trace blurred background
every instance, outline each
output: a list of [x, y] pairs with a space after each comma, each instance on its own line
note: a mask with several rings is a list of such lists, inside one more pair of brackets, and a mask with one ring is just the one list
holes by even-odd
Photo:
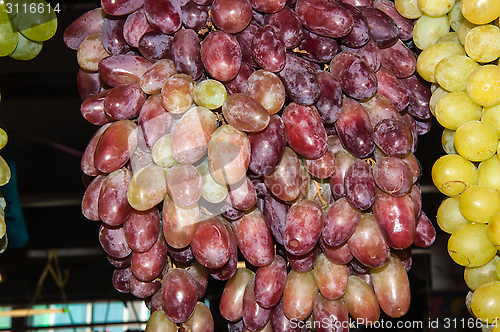
[[[62, 11], [58, 16], [58, 29], [56, 35], [45, 43], [40, 54], [31, 61], [17, 61], [8, 57], [0, 58], [0, 126], [8, 133], [9, 141], [0, 154], [10, 165], [13, 175], [10, 184], [0, 188], [7, 201], [6, 215], [9, 246], [0, 257], [0, 331], [48, 330], [61, 331], [114, 331], [143, 330], [149, 313], [142, 300], [118, 293], [111, 284], [112, 267], [98, 241], [99, 223], [87, 220], [81, 213], [80, 204], [85, 188], [80, 165], [80, 157], [91, 137], [98, 128], [84, 120], [80, 113], [81, 102], [76, 85], [77, 65], [76, 52], [65, 47], [62, 37], [67, 26], [83, 13], [100, 6], [100, 1], [75, 2], [59, 2]], [[444, 153], [441, 147], [441, 128], [436, 122], [431, 132], [421, 137], [416, 155], [422, 165], [423, 175], [420, 181], [423, 191], [423, 209], [435, 225], [438, 234], [435, 244], [428, 249], [414, 249], [413, 266], [409, 273], [412, 290], [412, 302], [409, 313], [399, 320], [424, 322], [422, 326], [410, 327], [404, 331], [452, 331], [469, 330], [462, 319], [472, 319], [465, 306], [464, 300], [468, 290], [463, 279], [463, 269], [451, 261], [446, 251], [447, 234], [441, 232], [435, 222], [437, 208], [444, 197], [433, 188], [430, 173], [433, 162]], [[217, 301], [224, 284], [211, 279], [207, 290], [206, 303], [212, 307], [217, 331], [226, 331], [225, 322], [218, 314]], [[438, 318], [440, 325], [431, 329], [429, 321]], [[34, 306], [31, 314], [21, 310]], [[30, 315], [35, 312], [44, 314]]]

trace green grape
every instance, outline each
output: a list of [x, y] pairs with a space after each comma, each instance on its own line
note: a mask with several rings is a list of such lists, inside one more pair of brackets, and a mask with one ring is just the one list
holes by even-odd
[[479, 223], [469, 223], [458, 228], [449, 238], [447, 246], [450, 257], [459, 265], [469, 267], [478, 267], [487, 263], [493, 259], [497, 252], [497, 248], [490, 242], [488, 235], [488, 225]]
[[[425, 48], [420, 54], [417, 60], [417, 70], [419, 75], [424, 79], [429, 82], [436, 82], [435, 72], [437, 64], [442, 60], [450, 56], [455, 55], [465, 55], [465, 51], [463, 47], [460, 43], [456, 42], [442, 42], [438, 43], [434, 43]], [[418, 19], [421, 20], [422, 18]]]
[[1, 149], [6, 145], [8, 140], [8, 136], [6, 132], [1, 128], [0, 129], [0, 149]]
[[210, 79], [206, 79], [198, 84], [196, 86], [193, 93], [193, 97], [196, 104], [207, 108], [213, 110], [221, 107], [225, 100], [227, 95], [226, 89], [224, 85], [218, 81]]
[[496, 132], [499, 138], [500, 136], [500, 104], [495, 106], [489, 107], [484, 107], [481, 119], [481, 121], [489, 124]]
[[16, 48], [13, 53], [9, 54], [9, 56], [17, 60], [30, 60], [37, 56], [40, 52], [43, 46], [43, 42], [37, 42], [27, 39], [20, 33], [18, 33], [19, 42]]
[[459, 207], [459, 197], [450, 197], [443, 200], [438, 209], [436, 217], [436, 220], [440, 228], [446, 233], [451, 234], [460, 227], [470, 222], [462, 216]]
[[498, 143], [498, 137], [494, 129], [486, 123], [479, 121], [470, 121], [463, 124], [456, 130], [454, 140], [455, 148], [460, 155], [469, 160], [476, 162], [480, 162], [488, 159], [495, 155]]
[[497, 265], [500, 260], [500, 257], [495, 256], [492, 260], [483, 266], [471, 268], [472, 267], [466, 267], [464, 270], [464, 279], [468, 287], [473, 291], [477, 289], [482, 285], [488, 282], [495, 281], [499, 281], [496, 271]]
[[483, 185], [475, 185], [466, 189], [460, 196], [460, 201], [459, 203], [460, 211], [465, 218], [473, 222], [487, 223], [494, 214], [500, 211], [500, 192]]
[[500, 159], [494, 156], [493, 157], [484, 161], [479, 164], [478, 169], [478, 184], [487, 186], [500, 192]]
[[7, 20], [8, 21], [0, 21], [0, 56], [6, 56], [10, 54], [15, 50], [18, 43], [18, 33], [16, 28], [11, 22]]
[[468, 96], [466, 92], [460, 91], [454, 91], [456, 92], [451, 92], [440, 99], [435, 108], [435, 116], [438, 122], [444, 127], [451, 130], [456, 130], [463, 124], [469, 121], [481, 119], [482, 110], [482, 106], [474, 103]]
[[177, 325], [167, 318], [163, 310], [157, 310], [152, 312], [148, 320], [146, 325], [145, 332], [177, 332]]
[[15, 11], [15, 5], [19, 2], [16, 0], [0, 0], [0, 22], [5, 21], [7, 21], [13, 18], [17, 13], [16, 9]]
[[441, 140], [444, 151], [448, 154], [457, 154], [456, 150], [454, 146], [454, 137], [455, 131], [448, 129], [445, 128], [443, 131]]
[[10, 169], [8, 165], [4, 159], [0, 156], [0, 186], [2, 186], [6, 184], [10, 181], [11, 173]]
[[448, 17], [452, 30], [456, 32], [459, 30], [461, 22], [465, 19], [462, 14], [461, 11], [461, 1], [456, 1], [453, 7], [448, 14]]
[[500, 316], [500, 281], [493, 281], [480, 286], [473, 294], [471, 300], [471, 308], [473, 313], [476, 317], [482, 321], [490, 324], [495, 322]]
[[471, 99], [476, 103], [483, 106], [494, 106], [500, 103], [500, 66], [489, 64], [480, 67], [470, 74], [467, 83], [467, 93]]
[[18, 7], [22, 9], [12, 20], [20, 32], [27, 38], [34, 41], [45, 41], [53, 37], [57, 29], [57, 18], [55, 13], [45, 0], [21, 0]]
[[439, 191], [448, 196], [458, 196], [469, 187], [476, 184], [477, 180], [477, 169], [471, 162], [459, 155], [444, 155], [437, 160], [432, 167], [431, 174], [434, 184]]
[[423, 14], [421, 10], [419, 9], [418, 5], [417, 0], [396, 0], [394, 1], [397, 11], [404, 17], [410, 19], [418, 19]]
[[437, 82], [445, 89], [449, 91], [465, 91], [467, 80], [470, 74], [481, 66], [469, 57], [464, 55], [453, 55], [439, 61], [435, 68], [435, 77]]
[[434, 117], [435, 115], [435, 108], [440, 99], [446, 95], [450, 92], [442, 88], [439, 84], [435, 83], [434, 83], [430, 86], [437, 86], [432, 92], [432, 94], [429, 103], [429, 107], [431, 112]]
[[478, 26], [470, 30], [466, 37], [464, 46], [468, 56], [475, 61], [483, 63], [491, 62], [500, 56], [500, 28], [491, 24]]
[[0, 218], [0, 238], [4, 237], [5, 233], [6, 235], [6, 230], [5, 213], [3, 208], [1, 209]]
[[413, 40], [416, 47], [423, 50], [436, 43], [443, 35], [447, 34], [450, 30], [450, 24], [446, 15], [438, 17], [432, 17], [425, 15], [420, 16], [415, 23], [413, 33]]
[[490, 242], [496, 246], [500, 246], [500, 213], [496, 213], [489, 221], [488, 226], [488, 233]]
[[450, 11], [455, 3], [455, 0], [418, 0], [417, 3], [420, 10], [426, 15], [435, 17], [445, 15]]

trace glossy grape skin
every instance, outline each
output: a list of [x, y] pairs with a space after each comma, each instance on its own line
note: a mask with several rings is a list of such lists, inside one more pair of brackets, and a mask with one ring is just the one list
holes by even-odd
[[163, 309], [167, 317], [175, 323], [182, 323], [188, 320], [195, 308], [197, 301], [196, 281], [193, 276], [183, 269], [177, 268], [169, 270], [162, 280], [162, 287]]
[[210, 171], [215, 180], [221, 183], [225, 183], [231, 185], [239, 182], [245, 176], [250, 160], [250, 152], [251, 148], [249, 140], [245, 133], [238, 130], [230, 125], [223, 125], [215, 130], [209, 142], [208, 149], [208, 154]]
[[82, 214], [88, 219], [94, 221], [99, 221], [100, 219], [98, 211], [98, 204], [99, 196], [103, 181], [107, 177], [103, 175], [97, 175], [87, 187], [84, 194], [82, 198], [81, 206]]
[[288, 319], [288, 317], [284, 313], [282, 300], [272, 309], [270, 321], [273, 331], [278, 332], [300, 332], [301, 330], [298, 324], [294, 324], [292, 320]]
[[286, 262], [284, 258], [276, 254], [273, 261], [268, 265], [257, 268], [255, 276], [255, 299], [258, 304], [264, 308], [272, 309], [280, 301], [285, 285], [287, 274]]
[[496, 322], [500, 315], [499, 305], [497, 300], [498, 292], [500, 288], [500, 281], [493, 281], [482, 285], [472, 294], [471, 303], [471, 309], [473, 314], [479, 319], [484, 322]]
[[314, 270], [315, 279], [322, 296], [330, 300], [335, 300], [341, 298], [344, 294], [347, 288], [349, 271], [347, 266], [342, 264], [336, 264], [329, 260], [325, 254], [321, 253], [318, 257]]
[[324, 179], [328, 179], [335, 171], [335, 155], [331, 151], [327, 149], [325, 153], [320, 158], [314, 159], [303, 159], [304, 165], [308, 173], [317, 178]]
[[228, 81], [234, 78], [238, 73], [242, 59], [242, 52], [238, 42], [234, 36], [222, 31], [213, 31], [203, 41], [201, 45], [201, 57], [206, 70], [214, 79], [221, 81]]
[[387, 98], [396, 108], [400, 112], [404, 110], [408, 106], [409, 102], [409, 96], [408, 92], [403, 85], [392, 72], [387, 69], [383, 67], [379, 69], [376, 73], [377, 81], [378, 82], [377, 93]]
[[278, 30], [282, 32], [283, 37], [283, 41], [287, 49], [291, 49], [298, 46], [302, 39], [305, 32], [302, 28], [302, 24], [294, 11], [290, 7], [286, 6], [279, 11], [271, 14], [265, 15], [264, 20], [264, 24], [269, 24], [275, 26]]
[[327, 136], [320, 117], [314, 106], [304, 106], [293, 103], [291, 103], [284, 109], [282, 117], [284, 125], [288, 143], [294, 151], [309, 159], [316, 159], [320, 157], [326, 152], [327, 146]]
[[[84, 39], [79, 46], [77, 52], [77, 60], [79, 67], [85, 70], [94, 72], [98, 70], [99, 62], [110, 55], [102, 45], [101, 36], [100, 32], [95, 34], [91, 35]], [[18, 32], [19, 39], [18, 46], [10, 55], [12, 58], [23, 60], [28, 60], [40, 52], [43, 42], [35, 42], [27, 39]]]
[[410, 169], [404, 161], [396, 157], [384, 157], [379, 159], [373, 167], [375, 181], [378, 187], [387, 193], [398, 197], [406, 194], [411, 190], [413, 183], [413, 177]]
[[240, 320], [242, 318], [243, 308], [243, 296], [247, 285], [254, 277], [254, 272], [245, 268], [239, 268], [226, 284], [222, 293], [219, 306], [220, 314], [227, 320], [233, 322]]
[[320, 237], [319, 243], [322, 251], [326, 256], [329, 260], [336, 264], [346, 264], [350, 262], [353, 258], [353, 256], [348, 246], [348, 243], [346, 242], [338, 246], [333, 247], [328, 245], [324, 242], [322, 237]]
[[288, 97], [297, 104], [304, 105], [313, 105], [319, 97], [320, 91], [320, 86], [315, 73], [305, 59], [287, 53], [285, 66], [281, 71], [277, 73], [278, 77], [282, 80]]
[[252, 18], [252, 7], [250, 1], [246, 0], [215, 0], [212, 5], [211, 12], [212, 10], [212, 19], [215, 25], [224, 32], [234, 34], [243, 30], [250, 22]]
[[347, 241], [349, 249], [354, 257], [363, 264], [370, 267], [380, 267], [384, 265], [389, 261], [390, 253], [390, 249], [385, 239], [374, 215], [366, 213], [363, 213], [356, 229], [352, 236]]
[[336, 153], [335, 158], [335, 171], [330, 178], [330, 187], [332, 191], [332, 196], [337, 200], [345, 196], [345, 189], [344, 184], [345, 172], [352, 164], [358, 160], [358, 159], [343, 149], [342, 149]]
[[176, 165], [167, 171], [166, 180], [167, 188], [169, 196], [179, 205], [185, 207], [195, 204], [201, 196], [202, 180], [201, 175], [193, 165]]
[[64, 42], [67, 47], [73, 50], [77, 50], [82, 41], [89, 36], [102, 31], [102, 27], [106, 14], [101, 7], [90, 10], [83, 14], [74, 21], [65, 29], [63, 37]]
[[203, 70], [203, 63], [201, 59], [201, 49], [198, 35], [193, 29], [182, 29], [175, 33], [171, 46], [172, 58], [179, 73], [187, 74], [195, 80], [201, 77]]
[[124, 120], [136, 118], [146, 99], [146, 95], [142, 90], [138, 83], [130, 83], [132, 84], [121, 85], [114, 88], [107, 94], [104, 100], [104, 112], [114, 120]]
[[338, 38], [347, 35], [351, 30], [353, 26], [353, 20], [351, 15], [341, 6], [336, 2], [331, 2], [320, 0], [298, 0], [296, 4], [295, 11], [305, 28], [314, 33], [333, 38]]
[[107, 260], [115, 267], [119, 269], [121, 269], [129, 267], [131, 263], [131, 255], [127, 256], [124, 258], [120, 258], [120, 259], [107, 255]]
[[168, 196], [163, 200], [162, 218], [163, 232], [168, 245], [176, 249], [181, 249], [187, 247], [194, 238], [199, 220], [199, 209], [198, 205], [194, 204], [190, 206], [184, 207], [177, 204]]
[[409, 247], [413, 242], [415, 238], [416, 222], [413, 202], [410, 196], [406, 195], [405, 196], [397, 197], [390, 195], [381, 191], [378, 191], [372, 209], [374, 215], [378, 223], [388, 245], [396, 249], [403, 249]]
[[160, 138], [170, 133], [173, 120], [171, 114], [166, 111], [162, 105], [160, 95], [156, 94], [148, 98], [139, 112], [138, 123], [142, 132], [146, 146], [145, 151], [152, 151], [154, 145]]
[[201, 299], [204, 295], [206, 291], [208, 285], [209, 275], [207, 268], [197, 262], [193, 262], [186, 270], [187, 271], [193, 276], [195, 280], [197, 285], [197, 289], [198, 299]]
[[259, 132], [265, 129], [269, 123], [269, 114], [265, 108], [259, 103], [249, 96], [245, 94], [236, 93], [228, 96], [225, 100], [222, 106], [222, 112], [227, 122], [235, 128], [247, 132]]
[[331, 205], [326, 214], [324, 220], [324, 226], [322, 232], [322, 239], [327, 244], [334, 247], [342, 244], [353, 234], [361, 217], [361, 213], [350, 206], [345, 198], [340, 198]]
[[379, 9], [374, 7], [362, 6], [358, 8], [366, 18], [370, 29], [370, 34], [373, 39], [378, 46], [382, 48], [387, 47], [392, 45], [398, 40], [399, 34], [399, 30], [395, 21], [388, 15]]
[[210, 218], [199, 223], [199, 224], [194, 237], [191, 243], [191, 248], [195, 257], [199, 263], [209, 268], [217, 268], [221, 267], [229, 260], [230, 252], [230, 245], [229, 236], [227, 230], [221, 221], [215, 218]]
[[140, 53], [148, 60], [152, 62], [163, 59], [172, 59], [171, 50], [171, 44], [174, 36], [164, 34], [158, 31], [148, 31], [141, 36], [138, 43], [138, 48]]
[[399, 39], [403, 41], [411, 40], [413, 36], [413, 28], [414, 24], [412, 20], [401, 15], [396, 8], [394, 2], [387, 0], [376, 0], [372, 3], [374, 7], [382, 11], [392, 18], [395, 22], [398, 28], [399, 32]]
[[370, 274], [374, 290], [381, 308], [388, 316], [395, 318], [403, 316], [409, 310], [411, 294], [408, 277], [404, 267], [400, 259], [395, 254], [391, 254], [388, 264], [382, 267], [370, 269]]
[[473, 291], [477, 290], [482, 285], [492, 281], [499, 281], [497, 273], [497, 267], [500, 257], [495, 256], [491, 261], [484, 265], [476, 268], [465, 267], [464, 272], [464, 279], [468, 287]]
[[386, 155], [394, 157], [402, 157], [411, 151], [412, 143], [413, 142], [410, 130], [401, 121], [390, 119], [384, 119], [377, 123], [373, 131], [373, 138], [375, 143]]
[[117, 259], [121, 259], [129, 256], [132, 252], [131, 248], [127, 244], [123, 227], [112, 227], [105, 225], [107, 224], [102, 223], [99, 230], [99, 242], [104, 251], [110, 256]]
[[497, 253], [497, 248], [489, 239], [488, 225], [481, 223], [473, 223], [469, 222], [454, 231], [453, 234], [449, 237], [447, 246], [449, 254], [453, 261], [459, 265], [467, 267], [479, 267], [489, 262]]
[[178, 249], [171, 247], [167, 242], [167, 251], [170, 256], [177, 262], [186, 263], [191, 262], [194, 258], [194, 256], [190, 247], [189, 246], [182, 248]]
[[167, 318], [163, 310], [155, 310], [157, 311], [152, 311], [150, 316], [146, 325], [145, 331], [150, 332], [177, 332], [177, 325]]
[[130, 46], [126, 42], [123, 35], [123, 26], [125, 22], [125, 18], [119, 18], [105, 17], [102, 28], [102, 42], [105, 49], [111, 54], [122, 54], [127, 52], [130, 50]]
[[138, 298], [145, 298], [150, 296], [157, 292], [161, 286], [161, 282], [157, 281], [144, 282], [139, 280], [132, 274], [129, 281], [129, 289], [131, 294]]
[[115, 289], [116, 290], [121, 293], [125, 293], [125, 294], [130, 292], [130, 279], [132, 275], [131, 269], [132, 268], [128, 267], [127, 268], [119, 269], [115, 269], [112, 276], [112, 284]]
[[330, 64], [330, 72], [336, 77], [337, 77], [344, 93], [351, 97], [360, 100], [367, 99], [375, 94], [377, 87], [377, 80], [375, 74], [365, 60], [358, 54], [348, 51], [342, 51], [333, 58]]
[[409, 77], [414, 74], [417, 68], [417, 62], [411, 50], [399, 39], [398, 41], [389, 47], [381, 48], [380, 51], [382, 58], [381, 64], [390, 71], [398, 78], [400, 79]]
[[102, 83], [98, 73], [86, 71], [80, 68], [77, 75], [77, 82], [78, 92], [82, 101], [83, 101], [92, 96], [102, 91], [103, 91]]
[[200, 32], [208, 27], [209, 18], [209, 14], [208, 12], [210, 8], [209, 6], [201, 5], [197, 4], [193, 1], [189, 1], [181, 8], [182, 12], [182, 21], [184, 28], [188, 29], [192, 29], [196, 32]]
[[423, 248], [427, 248], [431, 246], [434, 242], [436, 238], [436, 231], [431, 221], [423, 211], [422, 211], [417, 221], [415, 233], [415, 238], [413, 244], [419, 247]]
[[258, 70], [251, 73], [246, 82], [245, 92], [262, 105], [268, 112], [271, 115], [278, 113], [282, 108], [284, 104], [286, 96], [284, 85], [276, 74], [265, 70]]
[[315, 328], [317, 332], [327, 332], [333, 329], [340, 332], [349, 331], [349, 317], [347, 309], [343, 301], [341, 300], [334, 300], [334, 301], [327, 299], [322, 295], [318, 293], [314, 306], [313, 311], [314, 323], [319, 323], [319, 327]]
[[233, 231], [238, 243], [238, 247], [247, 261], [254, 266], [265, 266], [271, 263], [274, 258], [274, 244], [272, 236], [266, 223], [263, 215], [261, 211], [257, 209], [253, 209], [232, 223]]
[[315, 280], [314, 275], [312, 270], [307, 272], [297, 272], [292, 270], [288, 274], [283, 294], [283, 309], [284, 313], [288, 319], [303, 320], [307, 318], [312, 312], [315, 300], [318, 293], [318, 287]]
[[349, 277], [346, 292], [342, 298], [351, 317], [356, 320], [359, 320], [365, 323], [364, 325], [372, 324], [380, 319], [380, 308], [375, 294], [370, 286], [362, 278], [352, 275]]
[[111, 117], [104, 112], [104, 102], [106, 97], [112, 89], [109, 89], [95, 94], [89, 97], [82, 102], [80, 109], [82, 116], [89, 122], [96, 125], [102, 126], [113, 121]]
[[228, 190], [228, 194], [226, 198], [226, 202], [232, 207], [239, 210], [244, 211], [248, 210], [255, 206], [257, 199], [257, 194], [256, 190], [251, 181], [249, 177], [246, 177], [238, 183], [234, 185], [229, 186]]
[[252, 330], [262, 330], [270, 319], [271, 311], [270, 309], [266, 309], [262, 307], [256, 302], [254, 289], [255, 287], [255, 277], [250, 280], [250, 281], [247, 285], [244, 292], [243, 297], [243, 310], [242, 315], [244, 326]]
[[318, 204], [309, 200], [302, 200], [291, 206], [287, 213], [283, 235], [283, 239], [286, 250], [292, 254], [299, 256], [306, 254], [312, 250], [318, 241], [323, 227], [323, 214]]
[[121, 168], [107, 175], [103, 181], [99, 195], [98, 206], [98, 211], [100, 219], [105, 223], [111, 226], [118, 226], [124, 223], [128, 218], [132, 212], [132, 208], [127, 199], [127, 190], [132, 177], [131, 172], [125, 168]]
[[278, 72], [284, 68], [286, 60], [286, 48], [281, 36], [280, 31], [272, 25], [265, 25], [256, 29], [251, 45], [251, 53], [253, 58], [258, 65], [264, 69], [273, 72]]
[[376, 93], [373, 97], [365, 101], [362, 101], [361, 104], [368, 115], [372, 128], [376, 126], [381, 120], [390, 119], [402, 121], [401, 115], [393, 104], [386, 98], [380, 94]]
[[160, 229], [160, 218], [158, 208], [143, 212], [133, 212], [131, 215], [123, 225], [126, 240], [132, 250], [138, 252], [144, 252], [150, 249], [155, 243], [159, 235]]
[[178, 1], [164, 0], [159, 1], [157, 0], [144, 0], [144, 10], [147, 18], [150, 24], [157, 29], [162, 32], [166, 34], [171, 34], [177, 31], [181, 26], [182, 22], [181, 9], [180, 5]]
[[258, 67], [258, 65], [253, 58], [252, 53], [252, 49], [251, 47], [253, 38], [256, 32], [260, 26], [255, 22], [251, 21], [243, 30], [235, 34], [234, 35], [240, 46], [242, 55], [242, 62], [252, 67]]
[[372, 153], [375, 145], [373, 139], [373, 134], [368, 115], [360, 103], [353, 99], [345, 98], [343, 102], [342, 111], [341, 115], [335, 123], [335, 127], [342, 144], [347, 151], [358, 158], [362, 158], [366, 157]]
[[294, 255], [286, 251], [286, 258], [288, 262], [289, 267], [295, 271], [300, 272], [306, 272], [311, 270], [316, 265], [316, 261], [320, 251], [319, 245], [316, 245], [312, 250], [307, 253], [303, 255]]
[[145, 58], [131, 54], [120, 54], [110, 56], [102, 60], [99, 64], [99, 73], [102, 80], [106, 83], [113, 87], [125, 84], [135, 83], [139, 83], [142, 75], [151, 67], [152, 63]]
[[431, 93], [425, 82], [419, 77], [413, 75], [400, 81], [407, 90], [409, 95], [409, 102], [407, 110], [409, 114], [413, 116], [417, 119], [425, 120], [431, 118], [432, 114], [430, 113], [429, 104]]
[[109, 14], [109, 15], [118, 16], [129, 14], [135, 11], [139, 8], [144, 4], [143, 0], [126, 1], [120, 0], [122, 1], [116, 1], [102, 0], [101, 2], [102, 8], [105, 12]]
[[314, 105], [316, 108], [324, 124], [333, 124], [339, 117], [342, 110], [343, 98], [341, 86], [335, 77], [330, 73], [326, 71], [321, 71], [316, 74], [318, 79], [321, 91], [318, 99]]
[[138, 47], [142, 36], [147, 33], [156, 30], [149, 22], [146, 16], [145, 11], [143, 6], [136, 11], [128, 15], [125, 22], [123, 29], [123, 33], [125, 41], [132, 47]]
[[464, 192], [467, 188], [477, 184], [477, 169], [471, 162], [459, 155], [444, 155], [435, 162], [432, 168], [431, 173], [433, 182], [437, 189], [448, 196], [457, 196]]
[[132, 259], [131, 263], [132, 271], [135, 277], [140, 280], [146, 282], [151, 281], [158, 277], [162, 271], [165, 261], [167, 254], [167, 247], [161, 232], [160, 235], [155, 243], [152, 248], [146, 251], [141, 253], [137, 252], [132, 252]]
[[340, 43], [341, 43], [349, 47], [360, 47], [364, 45], [369, 41], [370, 37], [370, 31], [368, 21], [364, 15], [354, 6], [343, 2], [342, 6], [351, 16], [353, 19], [353, 27], [347, 35], [340, 38]]
[[193, 96], [195, 85], [194, 80], [188, 75], [180, 73], [182, 74], [175, 74], [171, 76], [165, 81], [163, 86], [161, 89], [161, 95], [162, 103], [166, 110], [175, 114], [181, 114], [190, 109], [193, 103]]
[[372, 168], [369, 164], [363, 161], [355, 161], [346, 171], [344, 179], [344, 184], [347, 202], [355, 209], [359, 211], [363, 211], [371, 207], [375, 200], [376, 186]]
[[269, 195], [265, 197], [264, 210], [263, 212], [265, 217], [266, 222], [276, 242], [283, 246], [283, 232], [286, 218], [286, 214], [289, 208], [288, 204], [284, 203], [277, 199], [273, 195]]
[[325, 63], [330, 61], [334, 57], [337, 52], [338, 48], [338, 44], [336, 39], [328, 37], [318, 35], [308, 31], [309, 30], [303, 30], [303, 37], [298, 47], [298, 51], [297, 55], [309, 61], [317, 63]]
[[179, 332], [188, 332], [186, 331], [195, 332], [214, 332], [214, 321], [210, 310], [205, 303], [201, 302], [197, 302], [193, 313], [189, 319], [181, 325]]
[[382, 57], [380, 49], [375, 43], [372, 38], [366, 44], [360, 47], [356, 48], [351, 48], [341, 44], [340, 51], [348, 51], [357, 54], [363, 58], [371, 69], [375, 72], [379, 70], [381, 66]]

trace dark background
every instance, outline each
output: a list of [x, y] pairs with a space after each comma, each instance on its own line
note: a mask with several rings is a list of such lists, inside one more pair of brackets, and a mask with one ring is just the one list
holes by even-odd
[[[9, 248], [0, 257], [0, 306], [12, 306], [16, 308], [25, 308], [32, 302], [38, 280], [46, 265], [49, 249], [57, 249], [60, 271], [68, 271], [68, 281], [64, 288], [69, 302], [120, 300], [131, 300], [130, 296], [119, 294], [111, 285], [112, 268], [99, 244], [98, 235], [99, 223], [87, 220], [81, 213], [80, 201], [85, 189], [80, 166], [80, 156], [97, 127], [85, 121], [80, 113], [80, 100], [76, 85], [77, 64], [75, 51], [68, 49], [61, 39], [66, 27], [84, 12], [100, 6], [98, 1], [82, 2], [60, 2], [63, 11], [58, 17], [58, 29], [56, 35], [44, 44], [42, 51], [35, 59], [28, 61], [19, 61], [8, 58], [0, 58], [0, 125], [9, 135], [7, 146], [0, 151], [0, 155], [14, 163], [17, 172], [19, 197], [29, 237], [27, 244], [21, 249]], [[469, 317], [463, 304], [467, 289], [463, 277], [463, 269], [452, 262], [446, 252], [446, 240], [448, 236], [438, 229], [438, 238], [435, 245], [428, 249], [415, 251], [412, 268], [409, 274], [413, 298], [411, 308], [405, 320], [423, 320], [430, 315], [455, 315]], [[430, 174], [432, 163], [444, 153], [440, 144], [441, 127], [435, 123], [431, 132], [421, 137], [416, 155], [422, 165], [423, 209], [434, 223], [437, 209], [444, 196], [433, 190]], [[52, 278], [48, 275], [35, 304], [62, 303], [61, 292]], [[224, 284], [211, 279], [206, 296], [215, 304]], [[71, 151], [55, 147], [53, 142]], [[15, 324], [22, 325], [23, 321], [15, 320]], [[215, 316], [217, 323], [224, 324]]]

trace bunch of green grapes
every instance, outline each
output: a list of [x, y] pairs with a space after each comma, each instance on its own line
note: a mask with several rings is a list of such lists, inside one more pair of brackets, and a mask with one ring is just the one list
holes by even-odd
[[42, 48], [43, 42], [53, 37], [57, 29], [57, 21], [56, 12], [59, 12], [58, 4], [53, 8], [44, 0], [0, 0], [0, 57], [9, 56], [18, 60], [28, 60], [32, 59], [38, 55]]
[[[6, 205], [5, 199], [2, 197], [0, 197], [0, 253], [6, 250], [7, 244], [7, 239], [5, 218], [5, 214], [4, 212]], [[0, 155], [0, 187], [8, 183], [10, 179], [11, 173], [10, 169], [8, 165], [4, 159]], [[6, 132], [0, 128], [0, 150], [6, 145], [8, 138]]]
[[500, 73], [498, 62], [500, 55], [500, 31], [498, 20], [500, 13], [500, 0], [395, 0], [395, 4], [401, 15], [416, 20], [413, 35], [414, 43], [421, 51], [417, 61], [417, 69], [420, 76], [432, 84], [431, 110], [436, 119], [443, 127], [442, 144], [446, 154], [436, 161], [432, 169], [432, 178], [437, 189], [447, 196], [438, 208], [437, 221], [442, 230], [450, 234], [448, 242], [448, 251], [452, 259], [458, 264], [465, 267], [464, 278], [472, 294], [467, 302], [472, 314], [485, 323], [494, 325], [493, 331], [500, 331], [500, 269], [498, 249], [500, 242]]

